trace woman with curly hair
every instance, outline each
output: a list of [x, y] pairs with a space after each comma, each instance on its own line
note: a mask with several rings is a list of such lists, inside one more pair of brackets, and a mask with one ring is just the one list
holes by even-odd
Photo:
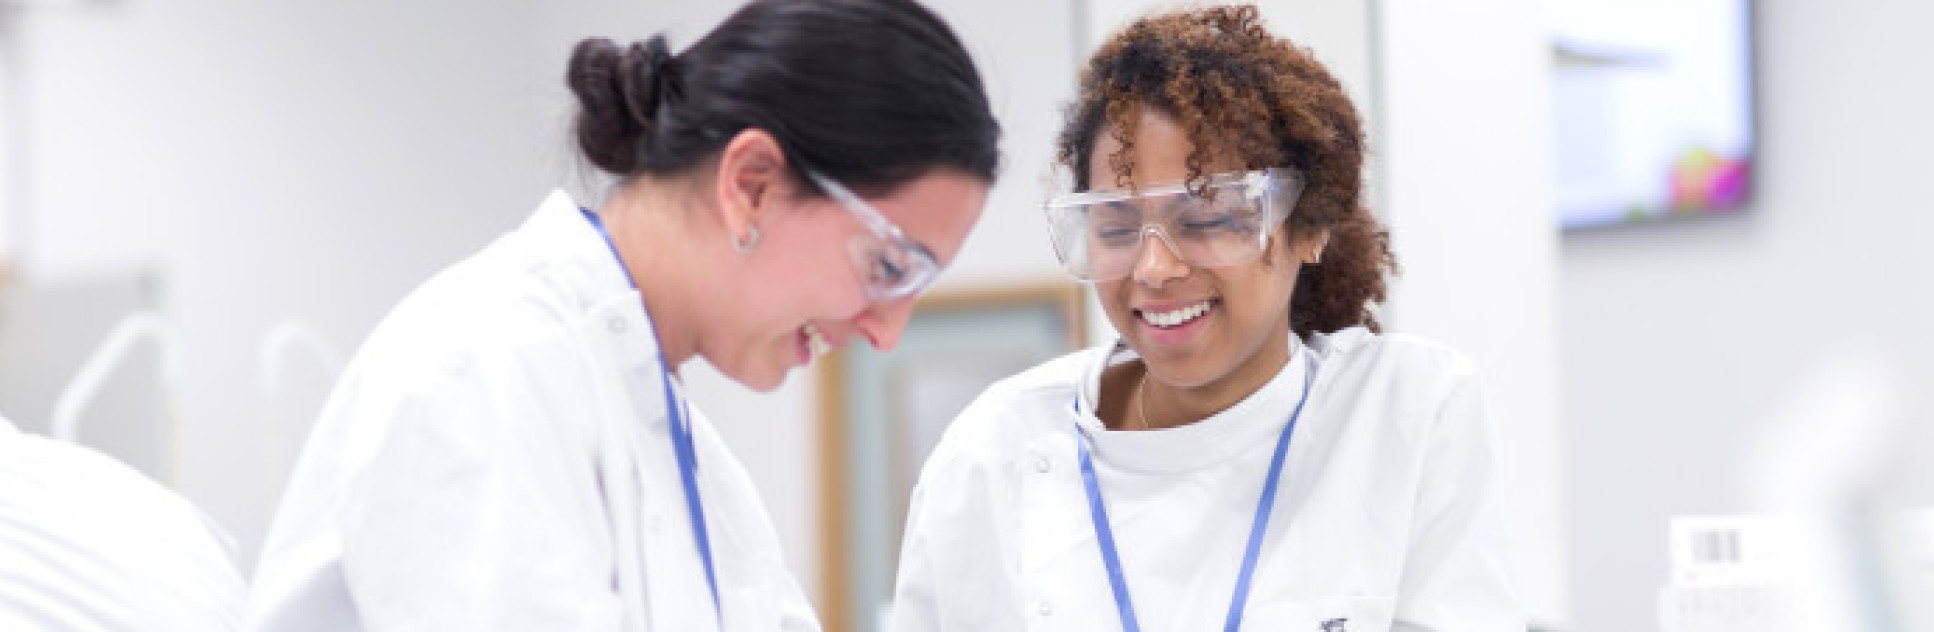
[[1476, 374], [1468, 361], [1451, 350], [1411, 337], [1382, 333], [1375, 313], [1395, 264], [1386, 231], [1361, 201], [1364, 142], [1359, 116], [1339, 84], [1309, 53], [1264, 30], [1253, 6], [1207, 8], [1142, 18], [1114, 36], [1089, 61], [1059, 143], [1059, 165], [1071, 177], [1073, 191], [1046, 204], [1052, 242], [1070, 274], [1092, 285], [1120, 341], [1056, 359], [992, 386], [960, 415], [927, 462], [913, 500], [898, 572], [895, 630], [1205, 630], [1370, 631], [1381, 630], [1493, 631], [1526, 629], [1506, 577], [1498, 466]]

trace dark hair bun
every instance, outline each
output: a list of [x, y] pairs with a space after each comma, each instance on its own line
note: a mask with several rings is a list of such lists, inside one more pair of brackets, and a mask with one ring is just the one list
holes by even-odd
[[567, 83], [579, 101], [580, 112], [576, 125], [576, 136], [583, 154], [598, 168], [614, 174], [630, 174], [639, 167], [639, 144], [652, 130], [661, 103], [673, 90], [674, 58], [664, 37], [660, 34], [621, 50], [612, 40], [600, 37], [582, 40], [574, 49], [567, 71]]
[[574, 133], [587, 162], [626, 181], [642, 174], [662, 176], [685, 173], [716, 155], [740, 132], [754, 128], [775, 137], [797, 186], [812, 190], [801, 174], [809, 167], [863, 194], [880, 194], [940, 166], [955, 167], [991, 183], [999, 163], [999, 132], [982, 83], [965, 48], [939, 17], [912, 0], [749, 0], [725, 20], [674, 56], [661, 35], [627, 45], [596, 37], [577, 44], [565, 77], [580, 106]]

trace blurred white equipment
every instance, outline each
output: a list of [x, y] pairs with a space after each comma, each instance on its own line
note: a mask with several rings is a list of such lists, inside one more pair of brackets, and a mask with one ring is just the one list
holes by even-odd
[[1798, 542], [1790, 520], [1765, 516], [1704, 516], [1673, 518], [1669, 544], [1672, 558], [1670, 582], [1660, 596], [1662, 628], [1668, 632], [1777, 632], [1799, 629], [1791, 627], [1796, 615], [1795, 603], [1801, 599], [1797, 564], [1793, 553]]
[[[172, 410], [171, 394], [176, 391], [180, 375], [178, 355], [180, 333], [164, 318], [151, 310], [131, 314], [120, 321], [83, 365], [56, 401], [49, 427], [49, 436], [63, 441], [78, 442], [81, 414], [100, 393], [105, 382], [130, 355], [136, 344], [151, 339], [159, 349], [164, 412]], [[173, 414], [163, 414], [163, 424], [173, 425]]]
[[221, 530], [189, 502], [125, 465], [91, 449], [20, 432], [10, 422], [0, 418], [0, 630], [124, 631], [129, 630], [232, 630], [238, 626], [244, 583], [232, 560], [232, 545]]
[[1877, 632], [1927, 632], [1934, 628], [1925, 590], [1934, 576], [1934, 529], [1928, 529], [1926, 500], [1911, 497], [1917, 450], [1928, 450], [1931, 435], [1924, 424], [1915, 424], [1901, 365], [1882, 352], [1854, 350], [1809, 361], [1816, 367], [1807, 382], [1780, 406], [1757, 445], [1756, 460], [1746, 477], [1753, 500], [1765, 514], [1748, 517], [1675, 519], [1674, 524], [1674, 574], [1661, 599], [1661, 619], [1667, 632], [1768, 632], [1830, 630]]
[[298, 320], [285, 320], [272, 327], [264, 337], [258, 358], [262, 390], [270, 399], [279, 396], [287, 390], [287, 376], [284, 372], [288, 356], [293, 352], [302, 351], [331, 378], [340, 373], [343, 363], [341, 354], [312, 324]]
[[[130, 316], [154, 311], [159, 301], [161, 279], [150, 272], [135, 271], [56, 280], [15, 279], [0, 287], [0, 406], [24, 431], [52, 437], [56, 407], [63, 407], [64, 424], [77, 442], [109, 455], [161, 482], [172, 483], [173, 441], [169, 411], [172, 391], [166, 366], [176, 346], [168, 335], [136, 331], [156, 324], [147, 316]], [[154, 344], [142, 343], [154, 335]]]

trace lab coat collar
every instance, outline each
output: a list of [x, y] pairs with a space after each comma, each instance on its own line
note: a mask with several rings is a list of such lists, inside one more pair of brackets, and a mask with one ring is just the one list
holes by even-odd
[[1096, 460], [1124, 470], [1154, 473], [1177, 473], [1202, 469], [1224, 463], [1241, 451], [1274, 445], [1270, 437], [1281, 430], [1302, 394], [1310, 361], [1303, 356], [1311, 352], [1294, 333], [1289, 338], [1290, 356], [1282, 369], [1263, 386], [1229, 408], [1196, 423], [1160, 430], [1110, 431], [1094, 413], [1101, 374], [1106, 367], [1138, 358], [1137, 354], [1123, 346], [1113, 353], [1095, 356], [1097, 361], [1088, 366], [1080, 384], [1081, 414], [1076, 422], [1091, 442]]
[[552, 192], [518, 230], [542, 260], [538, 273], [549, 278], [568, 304], [585, 320], [584, 325], [603, 332], [615, 347], [620, 365], [628, 374], [643, 369], [654, 376], [648, 385], [657, 390], [655, 374], [660, 362], [659, 347], [654, 324], [644, 305], [640, 292], [631, 286], [630, 277], [599, 230], [584, 217], [580, 208], [564, 191]]
[[637, 293], [630, 285], [629, 277], [598, 230], [582, 214], [580, 207], [563, 190], [555, 190], [549, 194], [536, 211], [519, 227], [518, 232], [528, 237], [534, 248], [545, 254], [546, 273], [568, 275], [558, 287], [571, 289], [569, 297], [575, 306], [587, 310], [614, 299], [620, 293], [636, 298]]

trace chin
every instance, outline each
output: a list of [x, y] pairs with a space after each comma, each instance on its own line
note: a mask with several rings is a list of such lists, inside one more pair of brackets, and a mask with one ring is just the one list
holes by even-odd
[[1150, 366], [1153, 377], [1174, 388], [1190, 389], [1200, 387], [1212, 383], [1227, 372], [1217, 373], [1190, 366], [1178, 367], [1169, 365], [1159, 369]]
[[765, 393], [771, 392], [783, 385], [789, 372], [782, 371], [775, 374], [764, 372], [738, 380], [743, 385], [758, 392]]
[[1197, 352], [1185, 354], [1175, 354], [1164, 356], [1157, 356], [1151, 359], [1149, 355], [1142, 354], [1142, 360], [1152, 374], [1168, 385], [1181, 388], [1193, 388], [1211, 383], [1229, 374], [1232, 368], [1227, 362], [1211, 357], [1212, 353]]
[[789, 368], [772, 364], [762, 365], [754, 363], [740, 363], [731, 366], [713, 365], [717, 372], [738, 385], [762, 393], [773, 391], [784, 383]]

